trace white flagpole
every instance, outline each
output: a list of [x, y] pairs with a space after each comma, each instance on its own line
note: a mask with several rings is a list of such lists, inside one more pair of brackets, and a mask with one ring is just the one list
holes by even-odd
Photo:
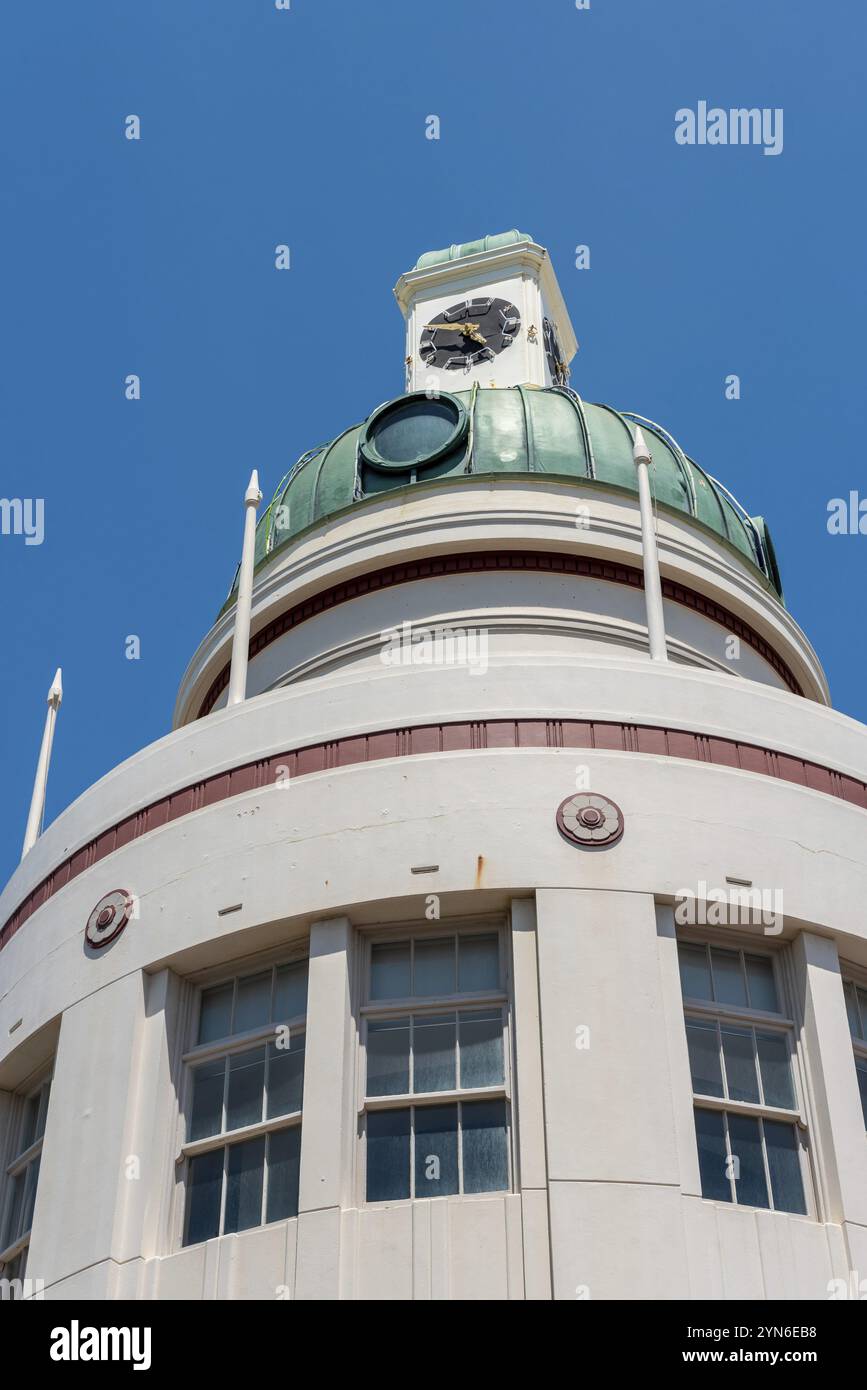
[[664, 615], [659, 564], [649, 479], [650, 453], [640, 427], [636, 427], [634, 441], [633, 457], [637, 472], [641, 525], [645, 597], [650, 655], [653, 661], [668, 661], [664, 621]]
[[231, 706], [243, 702], [246, 696], [249, 639], [250, 635], [257, 508], [263, 497], [259, 488], [257, 471], [253, 470], [244, 498], [245, 510], [244, 534], [236, 603], [227, 705]]
[[62, 701], [62, 669], [58, 668], [47, 696], [48, 706], [23, 845], [22, 860], [41, 834], [44, 815], [48, 775], [57, 712]]

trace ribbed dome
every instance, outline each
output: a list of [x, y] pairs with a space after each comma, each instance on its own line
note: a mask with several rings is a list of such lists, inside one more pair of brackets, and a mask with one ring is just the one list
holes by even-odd
[[400, 488], [497, 475], [554, 478], [609, 487], [638, 494], [632, 452], [635, 423], [641, 423], [653, 455], [652, 483], [657, 504], [690, 516], [726, 542], [758, 569], [782, 600], [779, 572], [769, 534], [762, 518], [750, 518], [725, 489], [688, 458], [668, 432], [639, 415], [585, 402], [571, 389], [525, 387], [505, 389], [477, 388], [429, 399], [422, 393], [410, 393], [380, 406], [364, 421], [301, 457], [279, 485], [257, 528], [256, 563], [261, 563], [275, 549], [323, 519]]

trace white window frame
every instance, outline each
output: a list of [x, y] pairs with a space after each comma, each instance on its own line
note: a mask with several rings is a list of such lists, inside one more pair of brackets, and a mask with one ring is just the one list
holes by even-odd
[[[428, 1200], [422, 1196], [367, 1201], [367, 1114], [384, 1111], [410, 1109], [410, 1186], [412, 1191], [415, 1168], [415, 1110], [433, 1106], [502, 1099], [506, 1104], [508, 1187], [496, 1192], [463, 1193], [462, 1114], [459, 1107], [457, 1132], [459, 1192], [447, 1196], [449, 1201], [484, 1200], [513, 1194], [517, 1178], [516, 1145], [516, 1117], [513, 1078], [513, 988], [508, 924], [499, 913], [494, 919], [442, 920], [431, 923], [409, 922], [394, 926], [375, 928], [362, 934], [359, 955], [360, 991], [357, 1081], [358, 1151], [356, 1199], [359, 1206], [374, 1209]], [[502, 1085], [378, 1096], [366, 1096], [368, 1022], [394, 1017], [454, 1014], [501, 1008], [504, 1068]], [[495, 990], [459, 992], [447, 995], [415, 996], [383, 1000], [370, 999], [371, 967], [374, 946], [471, 935], [497, 937], [500, 969], [499, 987]], [[410, 1085], [412, 1081], [412, 1048], [410, 1056]]]
[[[743, 1005], [732, 1005], [694, 998], [683, 994], [681, 985], [685, 1040], [687, 1047], [686, 1024], [690, 1019], [752, 1029], [755, 1055], [755, 1033], [779, 1033], [787, 1038], [789, 1063], [795, 1106], [787, 1108], [710, 1096], [692, 1090], [692, 1109], [704, 1109], [729, 1114], [790, 1124], [794, 1126], [806, 1214], [778, 1210], [779, 1214], [802, 1220], [818, 1220], [818, 1212], [809, 1142], [809, 1129], [802, 1082], [797, 1026], [791, 1006], [790, 994], [782, 967], [784, 947], [758, 944], [752, 939], [677, 931], [677, 946], [697, 946], [706, 949], [711, 970], [709, 950], [716, 949], [739, 953], [744, 971], [744, 956], [761, 956], [771, 961], [780, 1014]], [[750, 1211], [778, 1212], [774, 1202], [763, 1123], [759, 1128], [769, 1207], [755, 1207], [738, 1200], [736, 1180], [729, 1178], [733, 1200], [719, 1205]], [[720, 1032], [719, 1039], [721, 1075], [727, 1090], [727, 1080]], [[724, 1126], [727, 1155], [732, 1157], [727, 1117]], [[760, 1095], [764, 1095], [760, 1068], [756, 1065]], [[720, 1201], [712, 1197], [701, 1197], [706, 1201]], [[693, 1139], [697, 1144], [693, 1117]]]
[[[14, 1103], [16, 1111], [10, 1130], [15, 1137], [10, 1161], [5, 1168], [5, 1180], [3, 1186], [3, 1199], [0, 1205], [0, 1237], [5, 1238], [7, 1223], [10, 1217], [15, 1179], [25, 1174], [25, 1189], [22, 1199], [22, 1216], [26, 1199], [26, 1173], [33, 1164], [41, 1160], [53, 1075], [53, 1060], [50, 1066], [41, 1069], [36, 1078], [21, 1090]], [[26, 1266], [26, 1253], [29, 1247], [32, 1231], [32, 1219], [27, 1229], [19, 1232], [0, 1252], [0, 1278], [23, 1278]], [[27, 1148], [19, 1152], [17, 1147], [22, 1138], [28, 1104], [38, 1097], [41, 1112], [42, 1092], [46, 1092], [42, 1130]], [[7, 1269], [17, 1262], [20, 1266], [13, 1276]], [[34, 1191], [34, 1210], [36, 1195]], [[38, 1187], [38, 1175], [35, 1181]]]
[[[855, 1006], [859, 1013], [860, 1025], [864, 1037], [859, 1038], [852, 1034], [847, 1005], [846, 1015], [851, 1037], [856, 1065], [856, 1069], [867, 1070], [867, 1006], [863, 1008], [856, 994]], [[867, 975], [860, 974], [856, 969], [841, 962], [841, 970], [845, 1001], [845, 991], [847, 987], [867, 993]], [[865, 1130], [867, 1130], [867, 1117], [865, 1117]]]
[[[224, 1230], [228, 1177], [229, 1150], [234, 1145], [302, 1125], [303, 1101], [301, 1109], [234, 1129], [221, 1128], [220, 1132], [195, 1140], [188, 1139], [194, 1089], [194, 1074], [197, 1066], [209, 1061], [223, 1059], [252, 1049], [258, 1045], [265, 1047], [265, 1067], [263, 1081], [263, 1113], [267, 1103], [269, 1051], [267, 1044], [274, 1041], [276, 1028], [288, 1027], [291, 1040], [301, 1033], [305, 1034], [305, 1057], [307, 1013], [298, 1014], [289, 1019], [265, 1023], [249, 1030], [204, 1043], [198, 1043], [202, 996], [208, 991], [231, 983], [233, 987], [233, 1012], [237, 998], [239, 980], [271, 971], [271, 1000], [279, 967], [309, 963], [309, 948], [306, 939], [302, 948], [239, 963], [206, 972], [194, 981], [195, 999], [189, 1034], [191, 1045], [181, 1056], [184, 1067], [183, 1102], [180, 1111], [180, 1140], [175, 1162], [179, 1178], [179, 1221], [177, 1229], [178, 1249], [194, 1248], [203, 1242], [185, 1243], [189, 1216], [189, 1167], [192, 1159], [217, 1150], [223, 1150], [223, 1164], [218, 1233], [212, 1239], [223, 1238]], [[269, 1163], [265, 1161], [261, 1211], [263, 1219], [267, 1212]], [[222, 1125], [226, 1120], [227, 1094], [230, 1074], [228, 1065], [225, 1070], [222, 1109]], [[244, 1230], [259, 1230], [270, 1224], [264, 1220]], [[279, 1220], [293, 1220], [298, 1218], [286, 1217]]]

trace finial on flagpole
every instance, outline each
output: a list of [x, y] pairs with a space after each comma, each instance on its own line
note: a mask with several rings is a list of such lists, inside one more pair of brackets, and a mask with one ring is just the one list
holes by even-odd
[[641, 527], [645, 598], [650, 656], [655, 661], [668, 661], [660, 574], [649, 477], [649, 468], [652, 458], [641, 428], [636, 425], [634, 437], [633, 458], [637, 472]]
[[641, 462], [652, 463], [652, 458], [642, 431], [640, 427], [636, 426], [634, 438], [633, 458], [636, 463]]
[[250, 632], [256, 529], [256, 511], [263, 497], [259, 487], [257, 470], [253, 469], [244, 497], [245, 513], [243, 543], [236, 602], [227, 707], [245, 701]]
[[63, 693], [61, 668], [58, 668], [47, 695], [48, 706], [24, 839], [22, 854], [23, 859], [41, 834], [44, 815], [49, 767], [57, 712], [62, 702]]

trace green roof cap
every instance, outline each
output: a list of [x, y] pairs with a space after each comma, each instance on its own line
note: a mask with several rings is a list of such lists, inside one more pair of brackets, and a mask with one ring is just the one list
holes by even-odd
[[424, 269], [435, 265], [452, 261], [521, 242], [533, 243], [532, 235], [514, 229], [500, 234], [488, 235], [479, 240], [453, 245], [444, 249], [427, 252], [420, 256], [414, 269]]
[[[763, 575], [766, 586], [782, 598], [782, 586], [769, 530], [762, 518], [751, 518], [726, 489], [686, 455], [666, 429], [635, 414], [584, 401], [571, 389], [524, 386], [509, 388], [480, 388], [441, 394], [435, 411], [424, 412], [425, 393], [409, 393], [376, 408], [366, 420], [302, 456], [282, 479], [257, 527], [256, 564], [262, 564], [274, 550], [323, 520], [402, 489], [501, 477], [607, 487], [637, 495], [637, 476], [633, 456], [634, 426], [641, 425], [653, 457], [652, 484], [656, 504], [686, 515], [716, 535]], [[372, 433], [388, 452], [396, 436], [377, 432], [390, 421], [401, 446], [415, 450], [422, 438], [417, 429], [436, 431], [426, 455], [422, 448], [413, 463], [392, 462], [407, 456], [399, 448], [383, 457], [372, 445]]]

